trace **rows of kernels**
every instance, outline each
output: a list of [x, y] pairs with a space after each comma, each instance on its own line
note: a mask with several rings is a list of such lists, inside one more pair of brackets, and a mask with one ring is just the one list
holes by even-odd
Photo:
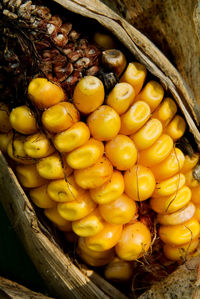
[[[142, 89], [146, 76], [146, 69], [138, 63], [130, 63], [119, 82], [109, 94], [106, 100], [106, 105], [102, 105], [104, 100], [104, 88], [100, 80], [91, 76], [87, 76], [78, 83], [74, 91], [73, 104], [65, 102], [61, 92], [56, 102], [49, 105], [43, 101], [39, 102], [38, 94], [31, 94], [32, 101], [36, 103], [39, 109], [47, 108], [42, 114], [42, 121], [45, 128], [50, 133], [53, 144], [59, 153], [51, 153], [52, 147], [51, 142], [41, 132], [27, 137], [24, 143], [25, 154], [34, 158], [40, 158], [32, 168], [37, 171], [40, 178], [44, 180], [43, 184], [31, 186], [24, 185], [23, 180], [19, 178], [24, 186], [31, 189], [30, 196], [36, 205], [45, 209], [45, 215], [61, 230], [72, 233], [72, 229], [79, 236], [84, 237], [89, 253], [79, 248], [81, 257], [87, 262], [95, 266], [108, 263], [110, 258], [91, 256], [95, 252], [105, 252], [115, 246], [117, 255], [121, 258], [127, 260], [134, 260], [139, 258], [147, 252], [151, 244], [151, 234], [146, 225], [139, 221], [130, 222], [137, 217], [137, 206], [136, 202], [146, 200], [153, 195], [151, 203], [162, 197], [161, 203], [153, 204], [160, 213], [166, 214], [174, 212], [178, 214], [160, 215], [160, 222], [166, 224], [175, 220], [194, 216], [194, 205], [190, 204], [191, 194], [190, 189], [184, 185], [185, 179], [183, 174], [170, 181], [172, 176], [177, 176], [184, 164], [184, 155], [178, 148], [173, 149], [173, 141], [182, 136], [185, 130], [185, 121], [176, 115], [177, 107], [173, 100], [169, 98], [163, 99], [164, 91], [161, 85], [154, 81], [148, 82]], [[88, 114], [87, 124], [81, 121], [79, 113]], [[49, 146], [40, 147], [39, 140], [45, 141]], [[191, 228], [197, 236], [198, 228], [191, 224]], [[156, 187], [160, 184], [160, 193], [156, 194]], [[37, 145], [43, 153], [36, 152]], [[34, 145], [29, 144], [38, 136]], [[45, 88], [43, 80], [40, 87]], [[105, 156], [103, 155], [105, 142]]]
[[[185, 155], [185, 160], [181, 170], [185, 175], [181, 174], [181, 173], [158, 184], [158, 191], [154, 193], [157, 197], [152, 198], [151, 201], [152, 208], [159, 213], [157, 219], [160, 224], [159, 235], [161, 239], [165, 244], [163, 250], [166, 257], [171, 260], [185, 260], [188, 254], [191, 254], [197, 247], [199, 243], [199, 237], [200, 231], [198, 207], [192, 199], [197, 193], [192, 189], [198, 188], [198, 181], [192, 177], [192, 171], [198, 162], [199, 158], [198, 154], [195, 154], [191, 157]], [[167, 197], [162, 195], [164, 195], [162, 185], [170, 192], [174, 189], [175, 193]], [[197, 187], [189, 188], [193, 185]]]

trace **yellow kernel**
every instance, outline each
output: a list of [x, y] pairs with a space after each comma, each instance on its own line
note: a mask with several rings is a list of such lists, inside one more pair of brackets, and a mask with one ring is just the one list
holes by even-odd
[[135, 215], [137, 211], [137, 206], [135, 202], [125, 194], [123, 194], [111, 202], [104, 204], [99, 205], [99, 210], [101, 215], [108, 223], [117, 224], [125, 224], [129, 222]]
[[126, 281], [131, 279], [133, 274], [133, 266], [130, 262], [122, 260], [116, 257], [106, 266], [104, 273], [105, 278], [112, 281], [117, 282], [121, 282]]
[[122, 230], [122, 225], [111, 224], [109, 223], [105, 223], [104, 227], [100, 232], [93, 236], [87, 237], [85, 238], [85, 242], [88, 248], [95, 251], [103, 251], [108, 250], [115, 246], [119, 240], [121, 236]]
[[35, 158], [42, 158], [47, 156], [53, 153], [55, 150], [51, 144], [50, 141], [45, 134], [41, 133], [36, 133], [36, 134], [28, 136], [25, 141], [24, 144], [24, 150], [26, 154], [30, 157]]
[[128, 196], [137, 201], [143, 201], [149, 198], [152, 194], [155, 188], [155, 179], [153, 174], [151, 170], [141, 165], [136, 165], [131, 168], [125, 172], [124, 177], [125, 188], [125, 192]]
[[43, 209], [56, 207], [56, 202], [52, 200], [49, 196], [47, 192], [47, 184], [41, 186], [30, 190], [29, 193], [31, 199], [36, 206]]
[[57, 154], [53, 154], [49, 156], [41, 159], [36, 163], [37, 170], [41, 177], [43, 177], [47, 179], [59, 179], [64, 178], [64, 175], [68, 176], [71, 174], [72, 170], [67, 164], [62, 165], [61, 157]]
[[77, 122], [68, 129], [62, 132], [58, 133], [53, 137], [53, 141], [54, 145], [59, 152], [69, 152], [75, 149], [84, 144], [88, 141], [90, 136], [90, 132], [88, 127], [85, 123], [81, 122]]
[[187, 259], [188, 255], [195, 251], [199, 244], [199, 239], [197, 238], [185, 244], [177, 246], [172, 246], [168, 244], [164, 244], [163, 248], [164, 254], [169, 260], [176, 261], [184, 261]]
[[122, 135], [117, 135], [117, 136], [112, 139], [112, 140], [107, 142], [105, 146], [105, 153], [107, 157], [110, 161], [114, 167], [115, 167], [119, 170], [126, 170], [133, 166], [136, 162], [137, 158], [137, 150], [134, 143], [128, 136]]
[[191, 199], [194, 204], [200, 205], [200, 184], [196, 187], [191, 188], [192, 193], [192, 197]]
[[150, 167], [163, 161], [169, 155], [173, 148], [173, 141], [171, 137], [165, 134], [163, 134], [155, 141], [153, 145], [144, 150], [140, 152], [138, 156], [139, 156], [138, 163], [139, 163], [147, 167]]
[[168, 179], [164, 180], [159, 183], [157, 183], [154, 191], [152, 195], [152, 197], [158, 197], [169, 196], [176, 192], [185, 185], [185, 176], [181, 173], [179, 173], [173, 176]]
[[35, 163], [35, 160], [29, 157], [24, 150], [24, 148], [25, 136], [21, 135], [17, 135], [14, 139], [12, 138], [9, 142], [7, 148], [8, 155], [15, 161], [20, 163], [23, 164], [31, 164]]
[[84, 193], [80, 193], [76, 199], [70, 202], [58, 203], [57, 210], [58, 208], [58, 213], [65, 219], [71, 221], [75, 221], [80, 219], [86, 216], [92, 212], [95, 208], [96, 207], [96, 203], [92, 200], [89, 194], [89, 192], [82, 192]]
[[145, 254], [148, 250], [151, 244], [151, 234], [149, 230], [146, 225], [145, 225], [141, 222], [138, 221], [133, 224], [128, 225], [123, 229], [121, 237], [117, 244], [115, 248], [117, 253], [118, 257], [124, 260], [129, 261], [136, 260], [141, 257], [145, 255]]
[[13, 109], [12, 110], [10, 114], [10, 121], [12, 128], [13, 128], [18, 132], [26, 135], [36, 133], [38, 129], [35, 117], [32, 111], [25, 105], [21, 106], [20, 106]]
[[49, 81], [45, 78], [34, 78], [30, 83], [28, 87], [28, 94], [30, 99], [38, 108], [43, 109], [50, 107], [65, 99], [65, 95], [61, 87]]
[[99, 141], [92, 138], [83, 145], [69, 153], [66, 157], [66, 161], [69, 166], [74, 169], [82, 169], [90, 166], [97, 162], [97, 160], [103, 156], [104, 150], [104, 144], [100, 141]]
[[152, 197], [150, 201], [151, 208], [156, 212], [160, 214], [167, 214], [175, 212], [184, 207], [188, 204], [191, 199], [191, 191], [189, 187], [185, 186], [184, 186], [176, 192], [169, 196], [163, 197], [158, 197], [154, 198]]
[[56, 207], [52, 208], [46, 209], [44, 211], [45, 216], [56, 225], [59, 226], [64, 226], [69, 225], [69, 221], [68, 221], [61, 216], [58, 212]]
[[189, 155], [185, 155], [185, 159], [184, 164], [181, 171], [182, 173], [186, 173], [187, 172], [195, 167], [199, 160], [199, 155], [200, 154], [196, 153], [194, 154], [190, 157]]
[[107, 158], [103, 156], [102, 158], [101, 158], [93, 165], [84, 169], [82, 169], [74, 170], [74, 175], [76, 183], [82, 188], [85, 189], [95, 188], [99, 187], [108, 181], [109, 181], [112, 175], [113, 171], [113, 167], [111, 163]]
[[56, 201], [57, 202], [66, 202], [71, 201], [76, 199], [78, 195], [81, 191], [81, 188], [76, 184], [72, 175], [70, 176], [68, 176], [65, 181], [65, 179], [54, 180], [49, 183], [47, 189], [48, 194], [52, 200]]
[[177, 111], [177, 107], [175, 101], [170, 98], [166, 97], [156, 109], [153, 113], [152, 116], [154, 118], [156, 118], [160, 120], [164, 128], [165, 127], [166, 127], [175, 115]]
[[84, 114], [88, 114], [92, 112], [98, 108], [103, 103], [105, 94], [104, 89], [103, 83], [97, 77], [93, 76], [86, 76], [80, 80], [76, 86], [74, 91], [73, 98], [73, 102], [78, 110]]
[[150, 117], [150, 113], [151, 113], [149, 105], [143, 101], [138, 101], [131, 106], [127, 112], [121, 115], [121, 127], [119, 133], [122, 134], [126, 135], [130, 135], [134, 133], [144, 125]]
[[185, 244], [192, 241], [194, 239], [198, 237], [200, 232], [200, 225], [198, 221], [194, 218], [193, 218], [188, 221], [184, 223], [176, 225], [165, 226], [161, 226], [159, 230], [159, 234], [160, 238], [163, 242], [172, 246], [177, 246]]
[[194, 178], [193, 174], [193, 170], [189, 170], [189, 171], [185, 173], [186, 185], [190, 187], [198, 187], [196, 186], [200, 185], [200, 182], [196, 179]]
[[193, 203], [189, 202], [189, 204], [181, 209], [173, 213], [164, 215], [162, 214], [158, 214], [157, 220], [160, 224], [165, 225], [175, 225], [183, 223], [187, 221], [193, 217], [196, 209]]
[[144, 83], [147, 73], [145, 66], [137, 62], [131, 62], [133, 63], [129, 63], [123, 75], [120, 80], [120, 82], [126, 82], [133, 86], [136, 96], [140, 91]]
[[79, 236], [84, 237], [92, 236], [96, 234], [102, 230], [104, 226], [104, 221], [99, 212], [98, 209], [95, 209], [95, 210], [85, 217], [79, 220], [73, 221], [72, 224], [72, 228], [75, 233]]
[[111, 107], [107, 105], [103, 105], [100, 107], [92, 113], [90, 115], [87, 120], [87, 123], [90, 130], [92, 136], [96, 139], [102, 141], [107, 141], [115, 137], [118, 133], [119, 132], [121, 123], [120, 118], [117, 112]]
[[176, 115], [168, 125], [165, 129], [164, 132], [172, 137], [173, 140], [175, 141], [183, 136], [184, 133], [186, 129], [186, 123], [184, 119], [181, 116], [177, 115]]
[[162, 133], [163, 127], [162, 128], [162, 123], [157, 119], [156, 119], [153, 118], [148, 121], [145, 124], [141, 129], [134, 134], [129, 137], [134, 141], [134, 142], [138, 150], [144, 150], [149, 147], [159, 138]]
[[109, 94], [106, 101], [107, 105], [111, 106], [116, 112], [120, 115], [126, 112], [126, 111], [133, 102], [135, 96], [135, 92], [132, 86], [129, 84], [125, 82], [121, 83], [119, 83], [115, 85], [115, 86]]
[[163, 88], [158, 82], [154, 81], [149, 81], [140, 92], [135, 99], [137, 101], [145, 101], [150, 107], [152, 113], [158, 106], [161, 102], [163, 98], [164, 94], [164, 90]]
[[86, 239], [82, 237], [81, 236], [78, 240], [78, 248], [83, 252], [92, 257], [96, 259], [103, 258], [113, 257], [114, 255], [114, 248], [108, 249], [109, 250], [100, 251], [96, 251], [89, 248], [86, 243]]
[[109, 181], [108, 181], [99, 187], [97, 188], [90, 189], [90, 193], [91, 197], [95, 202], [99, 204], [103, 204], [108, 203], [112, 201], [121, 195], [124, 191], [124, 181], [122, 173], [116, 170], [114, 170], [112, 175]]
[[80, 117], [80, 116], [77, 110], [74, 105], [68, 102], [62, 102], [50, 107], [42, 113], [42, 122], [44, 126], [49, 132], [54, 133], [58, 133], [64, 131], [69, 128], [75, 123], [79, 121]]
[[33, 188], [38, 187], [45, 184], [47, 181], [37, 173], [36, 165], [32, 164], [33, 165], [18, 165], [16, 168], [16, 174], [19, 180], [23, 187], [29, 188]]
[[157, 181], [160, 182], [172, 176], [181, 171], [182, 168], [184, 163], [185, 158], [184, 155], [180, 149], [176, 148], [174, 148], [167, 158], [161, 162], [151, 167], [151, 169]]

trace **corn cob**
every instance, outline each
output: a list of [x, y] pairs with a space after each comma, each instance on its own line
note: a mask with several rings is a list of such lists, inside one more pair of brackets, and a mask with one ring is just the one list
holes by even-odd
[[[104, 253], [115, 247], [117, 255], [122, 259], [129, 261], [137, 259], [145, 255], [151, 245], [151, 234], [149, 229], [140, 214], [140, 204], [152, 196], [151, 205], [156, 212], [167, 214], [165, 220], [159, 214], [158, 219], [161, 223], [170, 220], [173, 215], [168, 213], [179, 212], [181, 216], [189, 213], [190, 219], [183, 218], [195, 238], [194, 245], [188, 248], [192, 236], [188, 233], [182, 244], [176, 244], [161, 237], [168, 231], [180, 235], [185, 227], [177, 224], [170, 223], [170, 227], [161, 226], [159, 233], [162, 240], [170, 245], [177, 245], [176, 250], [187, 243], [185, 251], [193, 251], [197, 246], [195, 242], [199, 235], [199, 222], [192, 218], [195, 213], [195, 207], [190, 203], [191, 195], [190, 186], [186, 183], [189, 187], [184, 186], [184, 175], [180, 174], [181, 168], [186, 167], [184, 163], [185, 158], [181, 150], [173, 147], [175, 142], [184, 134], [186, 126], [184, 119], [176, 114], [177, 106], [171, 98], [164, 98], [164, 89], [157, 81], [151, 81], [145, 84], [146, 70], [140, 63], [130, 63], [123, 74], [116, 72], [116, 76], [120, 78], [120, 83], [115, 86], [105, 99], [105, 94], [102, 82], [93, 76], [98, 70], [98, 56], [100, 52], [96, 50], [93, 61], [76, 73], [77, 63], [69, 75], [61, 63], [56, 69], [54, 63], [65, 60], [65, 64], [75, 62], [65, 59], [68, 52], [68, 40], [74, 43], [75, 51], [79, 51], [81, 40], [79, 34], [70, 29], [76, 38], [70, 40], [66, 34], [62, 38], [58, 35], [63, 26], [67, 31], [60, 18], [51, 16], [49, 11], [42, 7], [36, 9], [29, 2], [30, 11], [40, 17], [41, 12], [45, 20], [39, 21], [41, 28], [50, 35], [55, 48], [61, 47], [64, 53], [57, 52], [38, 42], [34, 40], [34, 26], [36, 19], [31, 20], [29, 36], [34, 43], [38, 54], [42, 60], [39, 64], [39, 69], [34, 74], [37, 79], [32, 80], [28, 89], [29, 98], [33, 104], [42, 111], [41, 121], [49, 138], [44, 133], [38, 132], [39, 126], [29, 108], [25, 106], [30, 112], [28, 117], [22, 113], [25, 120], [25, 127], [22, 121], [15, 121], [15, 108], [11, 113], [7, 131], [10, 126], [20, 134], [35, 134], [26, 137], [19, 135], [20, 147], [9, 140], [8, 151], [9, 156], [18, 162], [31, 165], [18, 165], [15, 170], [22, 185], [26, 188], [30, 188], [30, 196], [34, 203], [41, 208], [45, 209], [45, 214], [60, 230], [68, 232], [72, 230], [80, 237], [84, 237], [86, 252], [79, 244], [78, 251], [82, 259], [93, 266], [98, 266], [106, 264], [113, 258], [113, 254], [104, 257]], [[47, 78], [56, 83], [57, 93], [61, 94], [56, 103], [44, 103], [40, 96], [36, 99], [35, 90], [31, 84], [37, 80], [44, 85], [50, 82], [40, 77], [41, 73]], [[172, 184], [175, 188], [172, 197], [167, 199], [170, 204], [166, 206], [165, 198], [162, 212], [152, 203], [158, 200], [154, 197], [156, 190], [156, 186], [165, 186], [167, 180], [173, 176]], [[4, 15], [14, 19], [20, 15], [22, 20], [27, 18], [21, 12], [22, 8], [27, 7], [22, 4], [13, 11], [6, 10], [13, 6], [11, 2], [4, 2]], [[185, 198], [176, 208], [172, 207], [179, 198]], [[39, 145], [38, 138], [46, 142], [46, 147]], [[66, 95], [73, 98], [73, 104], [66, 101]], [[38, 147], [43, 152], [39, 158], [36, 154]], [[60, 77], [59, 66], [67, 77]], [[75, 136], [78, 140], [70, 144], [71, 138]], [[29, 130], [28, 121], [35, 123]], [[92, 85], [95, 92], [90, 99]], [[86, 86], [88, 90], [85, 95], [83, 86]], [[89, 46], [86, 41], [87, 46], [84, 53], [88, 52]], [[87, 114], [87, 125], [83, 123]], [[137, 244], [137, 238], [141, 238], [140, 244]], [[167, 250], [165, 244], [164, 251], [167, 257]], [[46, 70], [46, 61], [50, 62]], [[76, 58], [81, 59], [89, 56], [85, 56]], [[18, 148], [23, 149], [17, 153]], [[64, 138], [69, 137], [69, 142]], [[30, 150], [30, 144], [34, 145]], [[59, 33], [54, 36], [53, 32]], [[17, 107], [22, 110], [23, 106]], [[50, 42], [48, 37], [46, 42]], [[22, 128], [17, 127], [22, 124]], [[179, 215], [175, 215], [176, 220]], [[108, 238], [108, 234], [113, 237]], [[81, 79], [85, 75], [89, 75]]]

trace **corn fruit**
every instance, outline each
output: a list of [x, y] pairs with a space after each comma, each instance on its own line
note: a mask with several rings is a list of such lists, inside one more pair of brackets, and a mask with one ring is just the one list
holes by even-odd
[[[102, 80], [90, 74], [81, 79], [75, 87], [71, 102], [67, 101], [66, 93], [60, 86], [42, 78], [33, 79], [29, 84], [28, 93], [30, 100], [40, 112], [43, 129], [39, 125], [36, 117], [29, 107], [25, 105], [14, 108], [9, 117], [0, 112], [0, 149], [5, 152], [17, 163], [16, 173], [22, 186], [29, 190], [30, 197], [35, 205], [43, 209], [47, 218], [69, 237], [78, 236], [78, 253], [85, 262], [93, 266], [110, 265], [106, 268], [105, 277], [116, 280], [123, 280], [119, 270], [114, 276], [112, 267], [122, 267], [125, 272], [125, 279], [130, 279], [132, 272], [129, 262], [142, 258], [149, 250], [152, 244], [152, 231], [140, 216], [140, 205], [144, 200], [157, 214], [157, 220], [160, 225], [159, 236], [164, 243], [163, 250], [166, 257], [172, 260], [180, 260], [182, 256], [179, 253], [182, 248], [186, 251], [192, 253], [198, 245], [197, 241], [200, 233], [199, 216], [200, 196], [200, 184], [191, 174], [199, 159], [198, 153], [189, 158], [175, 145], [175, 141], [184, 135], [186, 123], [182, 116], [177, 115], [177, 106], [172, 98], [164, 98], [164, 88], [156, 81], [145, 82], [147, 73], [145, 67], [137, 62], [130, 62], [124, 71], [126, 60], [123, 59], [123, 67], [117, 69], [120, 83], [117, 83], [107, 95]], [[18, 133], [12, 136], [11, 127]], [[113, 260], [115, 250], [118, 259]], [[9, 138], [5, 138], [4, 134], [9, 132]]]

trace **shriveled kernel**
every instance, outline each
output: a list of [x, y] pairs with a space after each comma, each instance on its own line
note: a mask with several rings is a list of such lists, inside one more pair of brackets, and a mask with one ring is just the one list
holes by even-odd
[[191, 191], [189, 187], [185, 186], [184, 186], [176, 192], [169, 196], [163, 197], [159, 197], [153, 198], [153, 196], [150, 200], [150, 204], [152, 209], [156, 212], [160, 214], [167, 214], [175, 212], [184, 207], [188, 204], [191, 199]]
[[36, 133], [38, 129], [35, 117], [32, 111], [25, 105], [21, 106], [20, 106], [13, 109], [12, 110], [9, 117], [12, 128], [13, 128], [18, 132], [26, 135]]
[[153, 119], [148, 120], [144, 126], [138, 131], [134, 134], [129, 137], [134, 141], [134, 142], [138, 150], [144, 150], [151, 146], [160, 136], [161, 135], [163, 130], [162, 123], [157, 119], [151, 118]]
[[90, 166], [97, 162], [97, 160], [103, 156], [104, 150], [104, 144], [100, 141], [90, 138], [92, 139], [88, 140], [85, 144], [74, 150], [69, 153], [66, 157], [66, 161], [69, 166], [74, 169], [82, 169]]
[[105, 69], [109, 70], [111, 72], [115, 73], [117, 77], [120, 77], [125, 68], [127, 63], [125, 55], [119, 50], [117, 49], [108, 49], [102, 52], [102, 63]]
[[114, 138], [110, 141], [107, 142], [105, 146], [105, 153], [107, 157], [111, 162], [113, 166], [117, 168], [119, 170], [126, 170], [133, 166], [136, 163], [137, 159], [137, 150], [135, 145], [133, 141], [127, 136], [119, 134]]
[[109, 94], [106, 101], [107, 105], [111, 106], [116, 112], [120, 115], [126, 112], [126, 111], [133, 102], [135, 96], [135, 92], [132, 86], [129, 84], [125, 82], [123, 82], [115, 85], [115, 86]]
[[121, 195], [124, 191], [124, 181], [122, 173], [120, 171], [114, 170], [112, 175], [109, 181], [108, 181], [99, 187], [97, 188], [90, 189], [90, 194], [92, 198], [96, 203], [101, 204], [109, 203]]
[[120, 82], [126, 82], [133, 86], [136, 96], [140, 91], [144, 83], [147, 73], [145, 66], [137, 62], [131, 62], [133, 63], [129, 63], [125, 71], [120, 80]]
[[58, 133], [53, 137], [53, 141], [54, 145], [58, 151], [63, 152], [69, 152], [75, 149], [84, 144], [88, 141], [90, 136], [90, 132], [88, 126], [83, 122], [77, 122], [68, 129], [62, 132]]
[[186, 123], [184, 119], [181, 116], [177, 115], [176, 115], [168, 125], [165, 129], [164, 132], [172, 137], [173, 140], [175, 141], [183, 136], [184, 133], [186, 129]]
[[33, 188], [38, 187], [47, 183], [47, 180], [40, 176], [38, 172], [37, 173], [36, 165], [34, 164], [30, 165], [18, 165], [16, 168], [16, 174], [19, 180], [23, 187], [28, 188]]
[[79, 113], [73, 104], [72, 104], [68, 102], [62, 102], [50, 107], [42, 113], [42, 122], [44, 126], [49, 132], [54, 133], [58, 133], [64, 131], [69, 128], [75, 123], [79, 121], [80, 117]]
[[198, 237], [200, 232], [200, 225], [198, 221], [194, 218], [191, 219], [181, 224], [175, 225], [165, 226], [161, 226], [159, 230], [159, 234], [160, 238], [163, 242], [172, 246], [177, 246], [185, 244], [190, 242], [194, 239]]
[[89, 192], [82, 192], [84, 193], [80, 193], [76, 199], [70, 202], [58, 203], [57, 210], [58, 208], [58, 213], [65, 219], [69, 221], [75, 221], [80, 219], [86, 216], [92, 212], [96, 207], [96, 203], [92, 200], [89, 194]]
[[169, 155], [173, 148], [173, 141], [171, 137], [165, 134], [162, 134], [154, 143], [153, 145], [144, 150], [139, 153], [138, 158], [138, 163], [139, 163], [147, 167], [150, 167], [163, 161]]
[[43, 209], [56, 207], [57, 203], [50, 198], [47, 192], [47, 184], [41, 186], [30, 190], [29, 193], [31, 199], [36, 206]]
[[166, 97], [156, 109], [153, 113], [152, 116], [154, 118], [156, 118], [160, 120], [163, 126], [163, 128], [166, 127], [175, 115], [177, 111], [177, 107], [175, 101], [168, 97]]
[[135, 99], [137, 101], [145, 101], [150, 107], [152, 113], [158, 106], [161, 102], [163, 98], [164, 94], [164, 90], [163, 88], [158, 82], [154, 81], [149, 81], [140, 92]]
[[122, 134], [126, 135], [130, 135], [134, 133], [138, 130], [147, 122], [150, 117], [151, 113], [149, 105], [143, 101], [138, 101], [131, 106], [127, 112], [121, 115], [121, 127], [119, 133]]

